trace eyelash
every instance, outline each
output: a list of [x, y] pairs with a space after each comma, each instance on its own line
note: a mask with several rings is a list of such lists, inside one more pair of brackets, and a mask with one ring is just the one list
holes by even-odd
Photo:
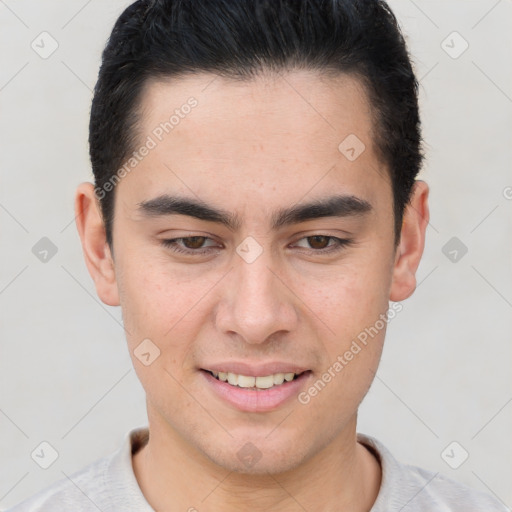
[[[317, 236], [321, 236], [329, 239], [329, 241], [333, 240], [335, 244], [323, 249], [311, 249], [305, 252], [312, 254], [329, 254], [339, 252], [346, 247], [353, 245], [353, 239], [344, 239], [332, 236], [319, 234], [306, 236], [298, 240], [299, 241]], [[190, 255], [200, 255], [207, 254], [212, 249], [216, 250], [220, 247], [213, 247], [194, 249], [187, 249], [177, 244], [179, 241], [188, 240], [196, 237], [192, 236], [190, 237], [183, 237], [172, 239], [165, 239], [161, 242], [163, 246], [170, 249], [175, 252]], [[204, 237], [205, 241], [212, 240], [210, 237]]]

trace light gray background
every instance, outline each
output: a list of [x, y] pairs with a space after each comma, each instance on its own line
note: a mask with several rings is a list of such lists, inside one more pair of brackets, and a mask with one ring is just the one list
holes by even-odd
[[[468, 485], [494, 494], [511, 507], [512, 451], [511, 321], [512, 305], [511, 244], [512, 214], [511, 134], [512, 116], [512, 5], [510, 0], [446, 1], [395, 0], [391, 3], [406, 33], [421, 85], [421, 105], [428, 158], [422, 176], [431, 186], [431, 218], [424, 257], [418, 272], [419, 287], [389, 327], [382, 363], [373, 386], [360, 411], [359, 430], [379, 438], [403, 461], [441, 472]], [[1, 89], [0, 286], [1, 350], [0, 363], [0, 508], [5, 508], [117, 448], [128, 429], [146, 423], [144, 396], [126, 349], [119, 309], [100, 303], [84, 263], [74, 222], [73, 199], [76, 184], [92, 179], [88, 158], [87, 132], [91, 93], [97, 76], [101, 51], [114, 22], [128, 1], [0, 0]], [[29, 455], [44, 440], [56, 448], [60, 456], [48, 470], [41, 469]], [[30, 47], [44, 30], [50, 33], [60, 47], [45, 60]], [[40, 238], [47, 237], [59, 248], [57, 254], [44, 264], [31, 251]], [[469, 251], [454, 263], [441, 250], [455, 236]], [[453, 441], [460, 443], [450, 455], [453, 462], [466, 449], [470, 457], [457, 469], [450, 468], [440, 454]], [[452, 58], [464, 42], [456, 35], [441, 43], [455, 30], [470, 44], [459, 58]]]

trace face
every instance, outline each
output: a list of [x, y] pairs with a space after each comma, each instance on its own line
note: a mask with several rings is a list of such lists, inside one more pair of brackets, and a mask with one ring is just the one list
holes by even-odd
[[[355, 77], [324, 78], [313, 71], [293, 71], [278, 77], [262, 77], [241, 83], [206, 74], [178, 80], [148, 83], [143, 96], [140, 141], [151, 148], [117, 185], [113, 234], [115, 279], [111, 284], [118, 294], [134, 366], [146, 392], [150, 427], [169, 434], [228, 470], [261, 473], [286, 471], [320, 453], [334, 440], [352, 436], [358, 406], [371, 384], [381, 353], [397, 255], [394, 246], [392, 186], [386, 169], [378, 159], [372, 141], [372, 124], [366, 95]], [[175, 113], [171, 126], [164, 124]]]

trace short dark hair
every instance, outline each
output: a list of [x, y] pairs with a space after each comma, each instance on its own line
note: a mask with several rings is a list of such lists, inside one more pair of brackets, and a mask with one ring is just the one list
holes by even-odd
[[239, 80], [248, 80], [265, 71], [279, 71], [299, 68], [316, 70], [328, 74], [349, 74], [359, 78], [367, 93], [372, 113], [374, 146], [381, 161], [388, 167], [392, 184], [395, 236], [395, 244], [399, 241], [404, 209], [410, 199], [413, 185], [422, 163], [421, 135], [418, 103], [418, 83], [414, 74], [404, 39], [395, 17], [384, 0], [138, 0], [125, 9], [116, 22], [102, 55], [102, 61], [92, 103], [89, 131], [90, 156], [97, 190], [111, 190], [99, 198], [107, 241], [112, 250], [115, 188], [105, 187], [140, 142], [138, 133], [139, 109], [144, 84], [151, 78], [178, 77], [204, 71]]

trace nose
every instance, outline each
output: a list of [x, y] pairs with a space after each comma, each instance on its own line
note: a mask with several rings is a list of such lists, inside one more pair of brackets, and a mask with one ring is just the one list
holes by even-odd
[[297, 309], [294, 305], [294, 296], [290, 285], [276, 270], [272, 269], [272, 263], [264, 251], [257, 260], [249, 263], [240, 258], [226, 280], [223, 284], [222, 297], [217, 309], [216, 320], [217, 326], [223, 334], [227, 334], [232, 337], [238, 336], [249, 344], [262, 344], [273, 335], [284, 334], [294, 330], [298, 321]]

